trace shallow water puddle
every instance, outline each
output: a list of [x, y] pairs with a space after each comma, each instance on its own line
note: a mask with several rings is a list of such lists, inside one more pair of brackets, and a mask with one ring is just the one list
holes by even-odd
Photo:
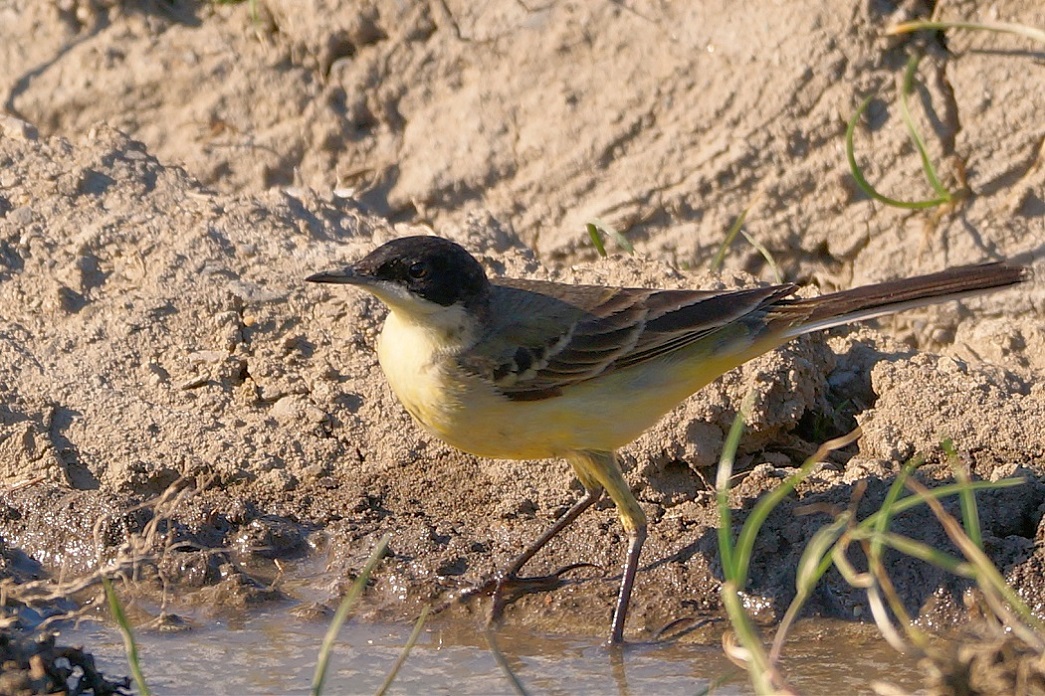
[[[170, 634], [141, 630], [136, 632], [145, 678], [155, 694], [307, 694], [326, 625], [304, 621], [284, 612], [261, 613], [234, 626], [219, 622], [194, 630]], [[497, 642], [513, 671], [531, 694], [691, 694], [704, 692], [712, 681], [720, 682], [713, 694], [751, 694], [746, 675], [726, 660], [718, 646], [671, 644], [630, 646], [619, 660], [598, 641], [522, 633], [505, 628], [497, 633]], [[918, 686], [917, 667], [878, 640], [869, 640], [867, 629], [817, 621], [805, 625], [786, 651], [785, 667], [794, 685], [805, 694], [870, 693], [873, 680], [886, 680], [909, 692]], [[427, 629], [399, 673], [390, 694], [513, 694], [513, 689], [486, 643], [480, 628], [469, 624], [440, 625], [437, 621]], [[373, 694], [385, 679], [410, 632], [409, 625], [346, 624], [331, 663], [324, 694]], [[84, 644], [107, 675], [128, 674], [119, 632], [109, 625], [85, 624], [63, 630], [60, 641], [66, 644]]]

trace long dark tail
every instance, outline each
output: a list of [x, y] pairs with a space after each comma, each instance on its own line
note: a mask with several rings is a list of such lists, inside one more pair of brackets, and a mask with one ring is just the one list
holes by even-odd
[[927, 275], [875, 284], [813, 298], [778, 300], [771, 313], [793, 325], [786, 335], [794, 336], [926, 305], [944, 302], [1014, 285], [1026, 281], [1029, 277], [1028, 267], [1006, 262], [995, 262], [978, 265], [958, 267]]

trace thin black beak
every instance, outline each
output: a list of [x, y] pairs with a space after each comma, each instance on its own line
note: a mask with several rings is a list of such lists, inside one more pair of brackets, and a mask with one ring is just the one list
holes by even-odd
[[347, 267], [343, 269], [321, 272], [309, 276], [304, 279], [308, 282], [321, 283], [349, 284], [358, 285], [368, 285], [373, 283], [374, 279], [368, 276], [357, 273], [353, 267]]

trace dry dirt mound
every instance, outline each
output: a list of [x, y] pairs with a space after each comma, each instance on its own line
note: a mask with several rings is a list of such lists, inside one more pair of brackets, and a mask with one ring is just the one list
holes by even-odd
[[[476, 461], [422, 435], [390, 396], [371, 351], [383, 310], [354, 292], [306, 286], [301, 279], [427, 223], [476, 252], [492, 274], [525, 274], [576, 282], [725, 287], [771, 275], [758, 252], [738, 248], [723, 278], [673, 270], [704, 265], [733, 217], [757, 198], [748, 228], [788, 275], [828, 289], [998, 256], [1039, 257], [1045, 241], [1043, 88], [1036, 56], [1017, 38], [979, 34], [898, 40], [881, 38], [882, 27], [909, 10], [868, 2], [845, 12], [812, 3], [783, 6], [558, 3], [534, 10], [519, 2], [481, 11], [463, 3], [375, 3], [348, 11], [337, 3], [270, 1], [253, 22], [246, 7], [149, 2], [10, 3], [0, 9], [0, 91], [9, 114], [0, 130], [0, 478], [36, 484], [8, 493], [0, 536], [38, 562], [39, 573], [89, 570], [98, 560], [123, 554], [128, 532], [153, 531], [162, 581], [215, 588], [214, 603], [268, 598], [252, 577], [272, 571], [271, 558], [327, 552], [333, 578], [356, 571], [381, 533], [396, 533], [375, 593], [397, 614], [495, 569], [577, 498], [564, 464]], [[741, 399], [756, 395], [735, 502], [739, 517], [822, 440], [860, 422], [866, 433], [858, 448], [836, 454], [771, 517], [757, 550], [750, 591], [774, 614], [793, 596], [796, 560], [827, 514], [796, 516], [795, 508], [846, 509], [865, 480], [859, 511], [874, 509], [904, 459], [920, 451], [934, 461], [921, 476], [930, 483], [950, 476], [937, 447], [948, 436], [980, 478], [1025, 475], [1028, 485], [979, 497], [988, 550], [1028, 600], [1043, 605], [1041, 523], [1045, 508], [1045, 287], [1038, 280], [1003, 294], [917, 312], [888, 323], [890, 340], [867, 329], [804, 339], [728, 375], [692, 399], [622, 454], [652, 525], [629, 632], [657, 628], [680, 615], [717, 609], [714, 501], [705, 483]], [[884, 190], [917, 196], [918, 162], [897, 123], [893, 85], [909, 50], [925, 51], [919, 97], [934, 159], [964, 174], [972, 195], [943, 212], [902, 213], [869, 201], [850, 184], [841, 149], [845, 121], [865, 91], [882, 91], [857, 141], [870, 175]], [[510, 620], [602, 634], [615, 590], [611, 581], [573, 583], [569, 591], [517, 603]], [[625, 550], [613, 510], [600, 506], [540, 558], [538, 570], [584, 561], [616, 569]], [[911, 609], [935, 620], [959, 614], [962, 582], [897, 555], [896, 581]], [[638, 241], [639, 255], [592, 262], [580, 229], [596, 215]], [[810, 610], [847, 618], [865, 614], [865, 598], [833, 574]], [[897, 529], [945, 549], [950, 543], [925, 511], [898, 518]], [[186, 481], [198, 494], [160, 511], [127, 509]], [[1005, 19], [1045, 24], [1036, 3], [995, 3]], [[947, 12], [970, 18], [978, 7], [954, 2]]]

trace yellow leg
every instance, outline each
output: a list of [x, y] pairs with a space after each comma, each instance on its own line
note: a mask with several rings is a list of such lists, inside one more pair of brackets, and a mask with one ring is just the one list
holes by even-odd
[[623, 643], [623, 631], [642, 547], [647, 535], [647, 517], [628, 487], [614, 453], [599, 451], [572, 452], [567, 458], [582, 484], [590, 491], [604, 489], [616, 505], [622, 525], [629, 537], [629, 547], [623, 568], [622, 579], [611, 625], [610, 644]]

